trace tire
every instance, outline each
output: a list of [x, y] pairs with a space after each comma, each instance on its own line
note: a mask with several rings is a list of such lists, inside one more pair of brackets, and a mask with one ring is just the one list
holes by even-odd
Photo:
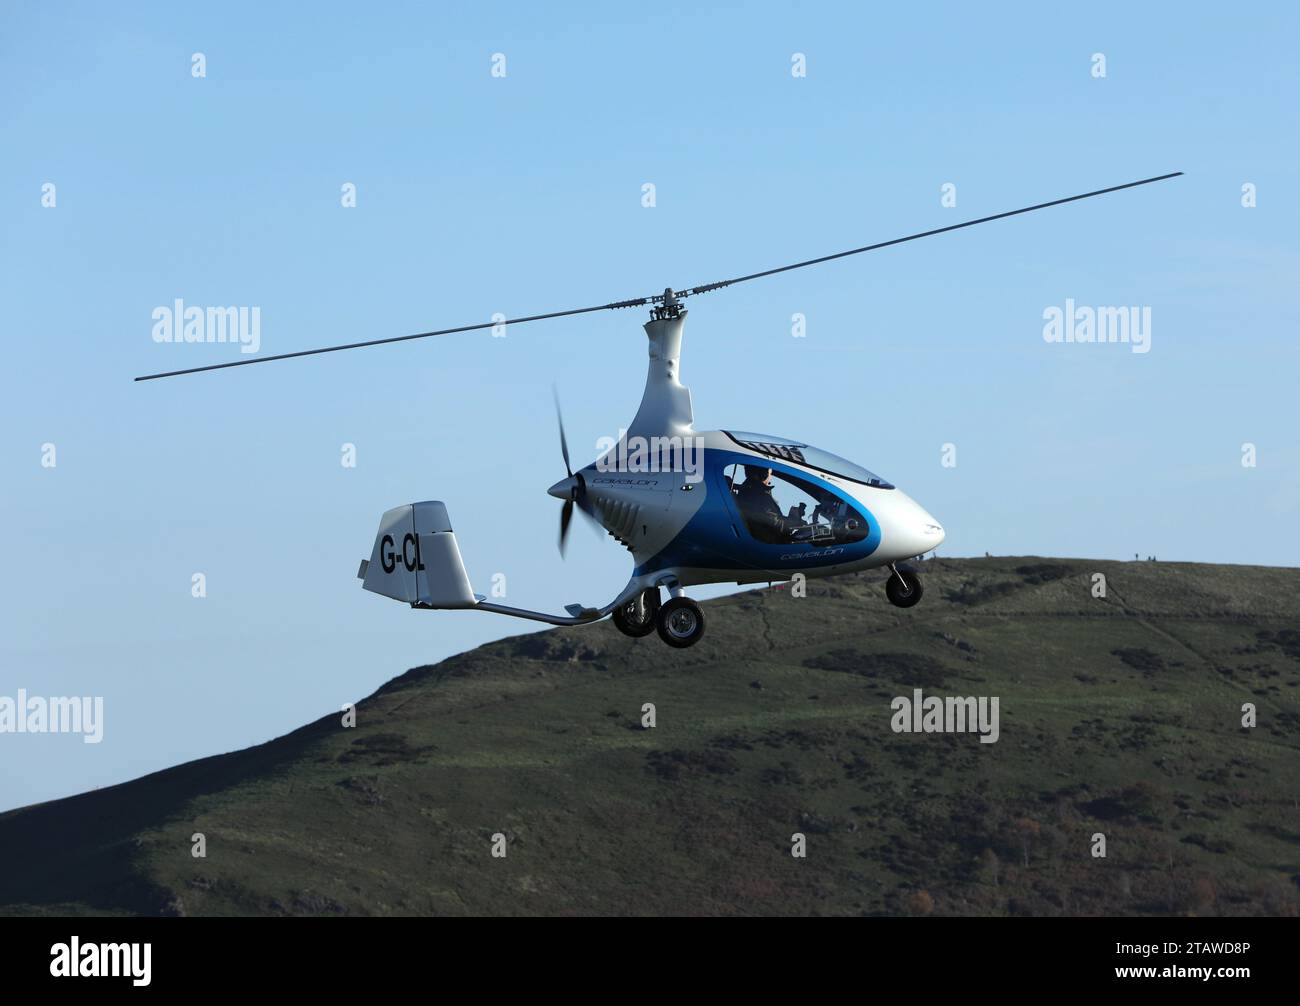
[[656, 621], [656, 625], [659, 636], [669, 646], [675, 648], [685, 648], [694, 645], [704, 634], [705, 622], [702, 610], [698, 604], [689, 598], [679, 597], [670, 600], [660, 608]]
[[644, 637], [655, 631], [660, 607], [659, 592], [657, 588], [651, 588], [644, 591], [637, 597], [612, 612], [612, 620], [620, 632], [630, 637], [637, 638]]
[[907, 571], [902, 571], [890, 576], [886, 583], [886, 594], [891, 604], [901, 608], [910, 608], [919, 602], [923, 594], [923, 588], [919, 577], [914, 573]]

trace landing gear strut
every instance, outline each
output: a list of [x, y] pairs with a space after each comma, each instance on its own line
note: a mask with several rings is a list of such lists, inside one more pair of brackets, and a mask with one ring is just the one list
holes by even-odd
[[702, 610], [696, 602], [684, 596], [679, 595], [672, 598], [659, 609], [656, 626], [660, 637], [667, 645], [676, 648], [685, 648], [694, 645], [704, 634], [705, 622]]
[[886, 583], [886, 593], [889, 601], [894, 605], [901, 608], [907, 608], [913, 606], [919, 602], [923, 594], [922, 584], [918, 576], [910, 570], [901, 570], [891, 564], [892, 574]]
[[657, 618], [660, 608], [659, 588], [646, 589], [639, 595], [612, 612], [612, 620], [619, 631], [628, 636], [636, 638], [643, 637], [655, 631]]

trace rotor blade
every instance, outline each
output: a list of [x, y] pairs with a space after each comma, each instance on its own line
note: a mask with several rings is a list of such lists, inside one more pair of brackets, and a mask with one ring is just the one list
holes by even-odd
[[259, 357], [140, 376], [135, 378], [137, 382], [323, 354], [493, 328], [497, 325], [511, 325], [632, 307], [665, 305], [672, 298], [683, 298], [713, 291], [744, 282], [814, 265], [1034, 211], [1157, 182], [1180, 176], [1182, 171], [1166, 174], [1054, 200], [917, 233], [726, 280], [689, 288], [675, 294], [670, 289], [663, 293], [577, 309], [552, 312], [433, 331]]
[[553, 386], [553, 394], [561, 442], [562, 452], [567, 474], [571, 478], [573, 475], [570, 463], [570, 459], [565, 431], [561, 411], [558, 390]]
[[1180, 176], [1184, 173], [1179, 171], [1050, 201], [921, 232], [902, 237], [754, 273], [732, 279], [691, 288], [677, 292], [676, 297], [680, 298], [708, 292], [744, 282], [916, 240], [989, 222], [1148, 184]]
[[528, 322], [558, 318], [629, 307], [643, 306], [651, 302], [649, 298], [638, 298], [630, 300], [571, 310], [554, 312], [504, 320], [456, 327], [409, 335], [332, 346], [308, 350], [265, 356], [136, 377], [134, 381], [138, 382], [275, 361], [330, 353], [359, 348], [404, 342], [432, 337], [493, 328], [499, 325], [516, 325]]

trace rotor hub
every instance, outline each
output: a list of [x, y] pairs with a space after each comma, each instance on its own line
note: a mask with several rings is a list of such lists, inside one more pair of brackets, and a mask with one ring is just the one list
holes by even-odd
[[660, 320], [680, 317], [681, 307], [679, 299], [671, 287], [667, 287], [660, 297], [655, 298], [658, 303], [650, 309], [652, 320]]

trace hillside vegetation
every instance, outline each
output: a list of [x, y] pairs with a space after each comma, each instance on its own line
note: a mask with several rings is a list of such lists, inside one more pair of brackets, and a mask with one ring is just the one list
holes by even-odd
[[[269, 744], [180, 766], [115, 787], [0, 815], [0, 910], [6, 913], [329, 914], [1101, 914], [1296, 915], [1300, 871], [1300, 569], [1024, 558], [931, 560], [921, 567], [927, 596], [915, 609], [888, 606], [879, 573], [808, 582], [806, 598], [785, 587], [743, 592], [705, 604], [709, 631], [696, 648], [673, 652], [654, 636], [631, 641], [608, 624], [519, 635], [399, 676], [359, 705], [355, 729], [333, 714]], [[894, 733], [890, 701], [919, 687], [925, 695], [999, 697], [1000, 739], [984, 745], [976, 734]], [[1258, 726], [1242, 728], [1243, 702], [1257, 707]], [[193, 833], [206, 836], [206, 859], [191, 856]], [[806, 858], [790, 855], [795, 833], [806, 836]], [[1094, 573], [1106, 576], [1106, 598], [1093, 597]], [[643, 728], [643, 704], [654, 703], [656, 726]], [[495, 834], [505, 836], [505, 858], [491, 855]], [[1106, 857], [1092, 855], [1096, 834], [1105, 835]]]

